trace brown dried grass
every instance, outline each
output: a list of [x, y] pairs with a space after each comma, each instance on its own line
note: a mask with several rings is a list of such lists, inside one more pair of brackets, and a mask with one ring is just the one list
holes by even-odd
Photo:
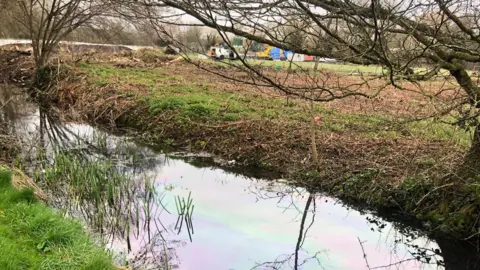
[[31, 178], [26, 175], [20, 170], [16, 168], [12, 167], [13, 168], [9, 168], [13, 173], [11, 182], [13, 187], [20, 190], [23, 189], [32, 189], [36, 197], [46, 202], [48, 201], [48, 197], [36, 184]]

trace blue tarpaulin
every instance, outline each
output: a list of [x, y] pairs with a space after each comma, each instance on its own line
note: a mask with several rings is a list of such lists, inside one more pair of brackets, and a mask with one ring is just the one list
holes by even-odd
[[272, 60], [276, 60], [287, 59], [288, 55], [292, 54], [294, 52], [290, 51], [285, 51], [279, 48], [275, 47], [270, 50], [270, 58], [272, 58]]
[[269, 54], [272, 60], [276, 60], [287, 59], [288, 55], [292, 54], [292, 51], [285, 51], [276, 47], [275, 47], [271, 49]]
[[274, 60], [280, 60], [282, 55], [281, 56], [281, 51], [280, 49], [275, 47], [270, 50], [270, 57]]

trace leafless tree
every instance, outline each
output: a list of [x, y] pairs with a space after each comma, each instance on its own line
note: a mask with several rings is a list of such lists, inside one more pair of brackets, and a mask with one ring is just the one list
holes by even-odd
[[185, 33], [185, 39], [187, 44], [190, 48], [197, 49], [200, 45], [201, 41], [200, 43], [202, 33], [201, 29], [197, 27], [191, 27], [187, 29]]
[[[131, 45], [145, 45], [150, 46], [154, 44], [157, 38], [154, 31], [149, 23], [143, 22], [138, 22], [132, 23], [128, 20], [124, 19], [115, 12], [110, 11], [108, 16], [97, 16], [92, 18], [62, 38], [62, 41], [73, 41], [93, 43], [101, 43]], [[8, 39], [29, 39], [31, 36], [27, 28], [18, 23], [18, 18], [23, 18], [23, 14], [17, 1], [0, 0], [0, 5], [0, 32], [0, 37]]]
[[14, 13], [13, 11], [16, 6], [14, 2], [5, 0], [0, 0], [0, 18], [2, 18], [0, 21], [0, 38], [22, 38], [25, 34], [14, 18]]
[[218, 37], [217, 33], [209, 32], [211, 33], [207, 33], [204, 40], [204, 45], [207, 49], [208, 48], [217, 44], [218, 42], [219, 44], [219, 35]]
[[[479, 113], [480, 89], [476, 76], [468, 69], [480, 62], [480, 15], [479, 2], [474, 0], [335, 0], [322, 1], [316, 0], [218, 0], [162, 0], [154, 1], [144, 0], [144, 6], [169, 7], [195, 18], [198, 24], [216, 29], [227, 44], [231, 44], [228, 33], [297, 53], [335, 60], [348, 63], [379, 67], [378, 72], [359, 72], [355, 78], [341, 81], [331, 73], [321, 71], [321, 76], [305, 72], [303, 84], [294, 83], [289, 74], [283, 76], [257, 67], [244, 59], [240, 60], [243, 70], [248, 70], [252, 77], [242, 81], [258, 86], [273, 87], [288, 96], [294, 96], [313, 101], [326, 102], [347, 97], [358, 96], [369, 98], [376, 97], [385, 88], [394, 88], [400, 91], [410, 91], [438, 101], [432, 110], [437, 116], [451, 113], [453, 109], [458, 120], [452, 123], [474, 130], [473, 142], [470, 152], [471, 160], [480, 160], [480, 136]], [[305, 41], [294, 44], [285, 38], [285, 28], [295, 29], [294, 34], [306, 37]], [[423, 81], [444, 81], [428, 89]], [[238, 81], [242, 79], [231, 78]]]
[[22, 25], [32, 40], [33, 53], [38, 71], [45, 67], [52, 52], [57, 45], [62, 40], [73, 31], [86, 23], [95, 17], [107, 13], [110, 4], [108, 0], [21, 0], [16, 1], [17, 7], [13, 10], [17, 13], [15, 17], [18, 23]]

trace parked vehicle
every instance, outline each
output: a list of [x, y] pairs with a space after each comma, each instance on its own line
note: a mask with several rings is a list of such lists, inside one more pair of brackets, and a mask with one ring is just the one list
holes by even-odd
[[270, 54], [270, 51], [275, 47], [271, 46], [267, 46], [263, 51], [256, 52], [256, 57], [259, 59], [264, 59], [271, 60], [272, 58]]
[[221, 60], [228, 59], [232, 60], [236, 60], [238, 57], [233, 50], [219, 46], [215, 46], [211, 47], [208, 53], [208, 54], [212, 59]]

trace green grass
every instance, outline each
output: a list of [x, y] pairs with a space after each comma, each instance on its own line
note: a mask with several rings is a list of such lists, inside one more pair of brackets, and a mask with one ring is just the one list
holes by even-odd
[[[324, 69], [336, 72], [349, 73], [353, 75], [360, 73], [367, 73], [380, 74], [388, 72], [388, 69], [381, 66], [375, 65], [361, 65], [344, 63], [325, 63], [321, 62], [318, 66], [319, 69]], [[254, 59], [250, 59], [246, 62], [254, 66], [268, 66], [275, 67], [279, 66], [283, 69], [286, 69], [291, 66], [291, 68], [296, 69], [302, 69], [309, 70], [313, 69], [315, 62], [298, 62], [280, 61], [264, 60]], [[226, 66], [231, 64], [238, 65], [242, 65], [241, 61], [234, 61], [226, 60], [223, 62], [206, 59], [203, 61], [208, 61], [208, 62]], [[415, 73], [422, 74], [431, 70], [423, 67], [414, 68]], [[441, 69], [438, 75], [443, 76], [448, 76], [451, 74], [446, 69]], [[471, 75], [474, 71], [468, 70], [467, 72]]]
[[[381, 73], [383, 69], [382, 67], [373, 65], [367, 66], [350, 64], [332, 63], [319, 63], [318, 69], [326, 69], [331, 71], [351, 73]], [[253, 59], [248, 59], [247, 63], [254, 66], [272, 67], [273, 68], [278, 66], [282, 69], [287, 69], [291, 64], [291, 68], [296, 69], [313, 69], [315, 62], [300, 62], [278, 61], [267, 60]], [[219, 65], [227, 66], [236, 65], [243, 65], [241, 61], [235, 60], [236, 61], [224, 60], [223, 62], [219, 61], [215, 61], [208, 59], [204, 59], [203, 61]], [[194, 55], [191, 59], [198, 59]]]
[[[442, 123], [432, 119], [420, 121], [412, 122], [405, 125], [405, 130], [410, 131], [412, 136], [429, 140], [435, 140], [450, 141], [464, 148], [468, 148], [471, 144], [473, 137], [473, 130], [469, 131], [463, 129], [457, 126], [446, 123]], [[452, 122], [454, 120], [450, 117], [445, 117], [441, 120]]]
[[[287, 121], [293, 124], [302, 122], [307, 123], [312, 119], [308, 104], [299, 100], [288, 101], [284, 98], [264, 97], [256, 95], [251, 92], [221, 91], [214, 85], [199, 81], [192, 83], [187, 82], [180, 76], [169, 75], [166, 70], [159, 69], [133, 68], [116, 68], [109, 65], [99, 64], [93, 64], [82, 68], [94, 84], [99, 80], [111, 83], [119, 82], [124, 83], [133, 83], [148, 87], [149, 91], [141, 97], [142, 101], [147, 103], [152, 116], [164, 113], [172, 114], [180, 122], [192, 121], [213, 124], [232, 121], [269, 119], [275, 121]], [[448, 124], [427, 120], [406, 124], [399, 124], [404, 120], [380, 114], [372, 115], [343, 113], [333, 110], [329, 110], [317, 105], [314, 114], [323, 116], [323, 123], [318, 128], [324, 131], [359, 135], [369, 138], [389, 138], [412, 137], [434, 140], [451, 141], [459, 145], [467, 147], [470, 143], [470, 137], [469, 133]]]
[[[285, 99], [275, 98], [265, 99], [244, 94], [235, 94], [212, 90], [207, 91], [197, 88], [193, 89], [189, 92], [181, 93], [163, 88], [160, 92], [154, 89], [147, 98], [151, 113], [155, 115], [167, 111], [173, 113], [179, 118], [206, 122], [212, 124], [224, 121], [252, 120], [269, 119], [275, 121], [285, 121], [293, 123], [303, 122], [308, 123], [311, 118], [311, 114], [305, 106], [300, 105], [298, 101], [291, 101], [287, 103]], [[314, 109], [316, 115], [321, 115], [323, 119], [319, 129], [326, 132], [347, 133], [353, 133], [368, 138], [389, 138], [412, 137], [430, 140], [451, 141], [462, 147], [469, 147], [471, 140], [470, 133], [455, 126], [431, 120], [425, 120], [402, 124], [403, 119], [397, 119], [383, 115], [350, 114], [326, 109], [318, 105]]]
[[[342, 72], [347, 72], [378, 73], [382, 73], [382, 67], [374, 65], [367, 66], [351, 64], [331, 63], [326, 63], [320, 62], [318, 68], [321, 69], [325, 69], [333, 71]], [[288, 68], [291, 63], [291, 67], [295, 69], [299, 68], [306, 69], [313, 69], [315, 62], [300, 62], [278, 61], [259, 59], [247, 59], [247, 63], [256, 66], [269, 66], [274, 67], [279, 66], [282, 68]], [[233, 64], [236, 65], [242, 65], [241, 61], [235, 60], [236, 61], [224, 60], [223, 62], [219, 61], [214, 61], [210, 59], [203, 59], [203, 61], [216, 64], [225, 66]], [[187, 54], [186, 56], [190, 59], [194, 60], [198, 59], [198, 54]]]
[[157, 82], [168, 81], [169, 79], [176, 80], [178, 77], [170, 78], [165, 76], [165, 72], [159, 68], [151, 69], [129, 68], [117, 68], [113, 66], [107, 65], [96, 65], [92, 64], [80, 63], [80, 67], [89, 74], [92, 82], [100, 86], [103, 86], [110, 83], [130, 83], [151, 86], [155, 85]]
[[[336, 72], [349, 73], [353, 75], [360, 73], [365, 73], [382, 74], [382, 71], [386, 73], [388, 69], [381, 66], [375, 65], [361, 65], [345, 63], [327, 63], [321, 62], [318, 66], [319, 69], [324, 69]], [[313, 69], [315, 62], [299, 62], [279, 61], [255, 59], [248, 59], [247, 63], [254, 66], [260, 66], [267, 67], [265, 66], [276, 67], [278, 66], [282, 69], [286, 69], [290, 67], [294, 69]], [[225, 60], [222, 62], [218, 61], [214, 61], [210, 59], [203, 59], [203, 61], [216, 64], [225, 66], [238, 65], [244, 65], [239, 61], [235, 61]], [[431, 70], [423, 67], [418, 67], [414, 69], [415, 73], [422, 74]], [[438, 75], [443, 76], [448, 76], [451, 74], [446, 69], [441, 69]], [[187, 57], [194, 60], [198, 58], [196, 54], [189, 54]], [[467, 70], [468, 74], [472, 75], [474, 71], [472, 70]], [[456, 85], [456, 82], [453, 83]]]
[[21, 190], [14, 189], [11, 184], [11, 172], [0, 168], [0, 269], [10, 270], [29, 269], [90, 269], [94, 270], [101, 269], [114, 269], [111, 259], [101, 246], [96, 246], [85, 233], [82, 227], [78, 222], [63, 217], [46, 206], [36, 200], [32, 190], [27, 189]]
[[[357, 65], [351, 64], [319, 63], [318, 69], [325, 69], [333, 71], [342, 72], [351, 72], [374, 73], [382, 73], [382, 67], [378, 66], [367, 66]], [[273, 61], [259, 60], [253, 59], [248, 61], [248, 63], [253, 65], [270, 66], [279, 66], [284, 69], [289, 67], [291, 63], [292, 68], [313, 69], [315, 62], [299, 62], [279, 61]]]

